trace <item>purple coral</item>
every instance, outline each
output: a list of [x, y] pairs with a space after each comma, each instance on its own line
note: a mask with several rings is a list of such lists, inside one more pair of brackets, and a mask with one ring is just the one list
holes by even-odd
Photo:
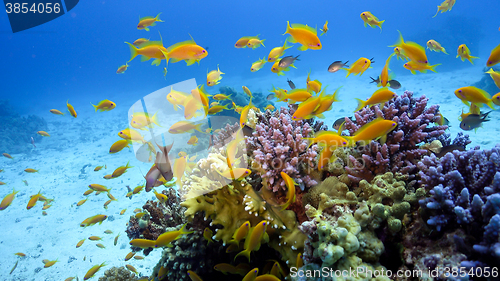
[[500, 265], [500, 144], [490, 150], [479, 150], [478, 146], [474, 150], [464, 151], [456, 150], [440, 158], [433, 155], [425, 157], [418, 165], [421, 186], [430, 191], [430, 197], [420, 200], [423, 216], [427, 224], [439, 231], [447, 232], [459, 226], [465, 229], [470, 239], [461, 239], [462, 248], [466, 248], [465, 252], [470, 252], [468, 256], [472, 261], [463, 262], [463, 266], [472, 267], [482, 264], [489, 264]]
[[308, 141], [303, 139], [310, 136], [313, 130], [309, 123], [302, 120], [296, 121], [292, 121], [291, 117], [295, 111], [291, 107], [288, 109], [283, 107], [272, 113], [265, 113], [270, 116], [260, 116], [252, 137], [247, 138], [247, 145], [252, 147], [254, 160], [260, 166], [256, 169], [258, 174], [263, 178], [269, 189], [275, 192], [281, 189], [285, 189], [285, 184], [280, 173], [284, 172], [294, 179], [303, 188], [312, 186], [318, 183], [309, 175], [309, 171], [315, 166], [315, 159], [317, 155], [317, 145], [308, 146]]
[[346, 168], [350, 179], [357, 183], [363, 179], [371, 181], [375, 175], [384, 173], [388, 171], [408, 175], [410, 181], [414, 178], [417, 171], [416, 165], [428, 151], [424, 149], [419, 148], [419, 144], [428, 142], [432, 139], [438, 137], [443, 134], [447, 126], [431, 126], [440, 119], [440, 115], [438, 115], [439, 105], [427, 106], [428, 99], [424, 96], [414, 98], [413, 93], [405, 90], [404, 94], [386, 103], [381, 110], [378, 106], [366, 107], [355, 113], [355, 122], [346, 117], [346, 128], [352, 136], [362, 126], [379, 117], [397, 122], [397, 128], [388, 134], [386, 143], [382, 145], [377, 142], [371, 142], [371, 144], [361, 148], [361, 158], [350, 156], [351, 167]]

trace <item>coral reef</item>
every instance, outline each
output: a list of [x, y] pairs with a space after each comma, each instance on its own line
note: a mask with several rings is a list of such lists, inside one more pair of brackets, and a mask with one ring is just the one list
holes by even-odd
[[[310, 220], [303, 222], [299, 228], [308, 235], [304, 252], [304, 261], [306, 265], [313, 263], [325, 267], [342, 270], [362, 266], [372, 270], [384, 268], [379, 264], [380, 257], [384, 251], [384, 240], [392, 241], [392, 237], [404, 230], [402, 222], [410, 212], [412, 208], [418, 206], [418, 199], [424, 195], [422, 188], [414, 192], [407, 188], [406, 182], [396, 179], [392, 173], [388, 172], [383, 175], [376, 176], [371, 183], [363, 180], [351, 191], [348, 185], [352, 183], [346, 174], [328, 177], [320, 184], [312, 188], [303, 198], [307, 216]], [[375, 232], [379, 234], [382, 238], [376, 237]], [[388, 235], [380, 235], [384, 232]]]
[[280, 173], [284, 172], [294, 179], [300, 185], [301, 191], [318, 183], [312, 176], [317, 154], [317, 145], [308, 146], [308, 141], [303, 139], [313, 134], [313, 129], [309, 123], [302, 120], [296, 121], [291, 120], [294, 111], [290, 105], [288, 109], [283, 107], [279, 110], [258, 115], [259, 120], [256, 126], [252, 137], [246, 139], [249, 151], [253, 152], [253, 161], [251, 167], [257, 174], [261, 176], [263, 185], [274, 192], [285, 189], [285, 182], [281, 177]]
[[469, 267], [482, 265], [499, 266], [500, 260], [500, 146], [498, 145], [490, 150], [481, 150], [477, 147], [468, 151], [460, 151], [456, 150], [439, 158], [433, 155], [426, 157], [418, 163], [420, 179], [419, 183], [429, 191], [430, 197], [420, 200], [422, 216], [428, 225], [439, 232], [447, 233], [458, 228], [464, 229], [465, 235], [455, 239], [460, 246], [468, 261], [461, 262], [463, 266]]
[[244, 222], [249, 221], [252, 226], [265, 219], [270, 222], [267, 231], [269, 235], [269, 246], [277, 251], [281, 254], [283, 260], [287, 261], [291, 264], [295, 264], [297, 253], [301, 252], [304, 244], [305, 236], [298, 228], [297, 220], [294, 212], [290, 210], [281, 211], [281, 207], [271, 204], [273, 194], [269, 192], [256, 192], [251, 185], [247, 184], [243, 181], [233, 181], [232, 185], [228, 185], [202, 196], [188, 199], [180, 205], [187, 208], [185, 215], [189, 220], [194, 220], [196, 213], [203, 213], [205, 220], [211, 220], [211, 225], [217, 227], [213, 238], [227, 245], [236, 231]]
[[397, 122], [397, 128], [388, 134], [386, 143], [382, 144], [377, 142], [373, 142], [361, 148], [356, 152], [349, 156], [350, 162], [350, 166], [345, 168], [351, 180], [358, 182], [363, 179], [370, 181], [377, 175], [390, 171], [394, 173], [398, 173], [408, 176], [408, 180], [413, 180], [418, 172], [416, 164], [429, 152], [425, 149], [420, 148], [419, 144], [429, 142], [430, 139], [435, 138], [443, 134], [447, 126], [430, 125], [439, 120], [440, 116], [438, 115], [439, 105], [434, 105], [427, 107], [428, 100], [424, 95], [414, 99], [412, 92], [405, 91], [404, 94], [387, 102], [381, 109], [377, 106], [370, 107], [366, 107], [355, 113], [355, 122], [347, 118], [345, 126], [351, 136], [362, 126], [378, 117]]
[[113, 267], [105, 271], [103, 276], [99, 277], [98, 281], [136, 281], [140, 279], [133, 273], [126, 268], [127, 267], [121, 266], [123, 267]]
[[[159, 235], [163, 233], [167, 227], [174, 227], [178, 225], [182, 225], [185, 221], [183, 214], [185, 208], [181, 207], [180, 203], [180, 199], [175, 190], [176, 189], [170, 188], [161, 192], [166, 195], [167, 195], [168, 199], [164, 204], [156, 201], [148, 200], [142, 208], [145, 213], [141, 218], [136, 218], [135, 216], [131, 216], [126, 231], [127, 235], [131, 240], [138, 238], [153, 240], [157, 239]], [[152, 251], [152, 247], [148, 249], [144, 249], [144, 254], [148, 254]], [[142, 249], [133, 247], [133, 251], [139, 251]]]
[[11, 154], [20, 153], [28, 153], [33, 147], [31, 144], [31, 137], [33, 137], [36, 143], [39, 143], [43, 138], [35, 132], [48, 129], [46, 121], [42, 118], [34, 115], [30, 115], [26, 117], [19, 115], [9, 103], [7, 100], [0, 100], [0, 122], [3, 126], [0, 126], [0, 133], [2, 137], [0, 140], [0, 153], [7, 152]]

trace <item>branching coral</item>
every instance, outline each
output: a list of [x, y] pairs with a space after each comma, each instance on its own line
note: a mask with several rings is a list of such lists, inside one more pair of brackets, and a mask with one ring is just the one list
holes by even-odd
[[420, 171], [420, 184], [430, 192], [430, 197], [420, 200], [421, 209], [427, 224], [439, 231], [448, 232], [460, 226], [465, 230], [466, 237], [462, 239], [462, 248], [468, 257], [469, 262], [464, 262], [465, 266], [473, 266], [477, 264], [487, 264], [495, 266], [500, 265], [500, 238], [498, 229], [500, 229], [500, 145], [490, 150], [479, 150], [478, 146], [474, 150], [464, 151], [454, 151], [439, 158], [433, 155], [424, 158], [418, 165]]
[[292, 121], [291, 117], [294, 111], [290, 105], [289, 109], [283, 108], [272, 113], [268, 112], [258, 115], [259, 121], [256, 125], [255, 130], [252, 137], [247, 138], [247, 143], [249, 150], [253, 151], [253, 158], [252, 169], [263, 178], [263, 185], [274, 192], [286, 189], [285, 184], [280, 174], [281, 172], [285, 172], [299, 184], [302, 190], [307, 187], [317, 184], [316, 180], [312, 178], [310, 174], [315, 166], [315, 159], [317, 155], [317, 145], [308, 146], [308, 141], [303, 139], [310, 136], [313, 132], [311, 125], [307, 122], [302, 120], [296, 121]]
[[[185, 209], [180, 204], [180, 199], [174, 189], [170, 188], [168, 190], [164, 190], [163, 193], [168, 196], [168, 200], [163, 204], [156, 201], [148, 200], [142, 209], [147, 213], [140, 218], [136, 218], [135, 216], [131, 216], [129, 222], [126, 232], [128, 237], [132, 239], [140, 238], [152, 240], [156, 240], [160, 234], [164, 233], [166, 228], [176, 226], [184, 223], [185, 219], [182, 215]], [[150, 248], [143, 251], [147, 254], [153, 249]]]
[[238, 181], [233, 181], [233, 185], [227, 185], [210, 193], [194, 198], [190, 198], [181, 204], [187, 208], [185, 215], [188, 219], [192, 220], [197, 213], [204, 213], [205, 219], [211, 219], [212, 225], [222, 227], [217, 229], [214, 236], [214, 240], [221, 241], [227, 245], [238, 228], [246, 221], [250, 221], [252, 226], [263, 220], [269, 221], [269, 227], [267, 231], [269, 235], [269, 246], [273, 248], [281, 254], [283, 260], [288, 261], [292, 264], [295, 264], [297, 253], [301, 252], [305, 238], [305, 235], [298, 230], [298, 226], [294, 211], [289, 210], [281, 211], [281, 208], [271, 203], [272, 199], [265, 197], [268, 195], [261, 193], [257, 193], [252, 186]]
[[377, 142], [371, 142], [369, 145], [362, 147], [360, 151], [349, 157], [351, 164], [346, 170], [353, 181], [358, 182], [363, 179], [371, 181], [375, 175], [387, 172], [399, 173], [408, 176], [411, 181], [418, 171], [416, 165], [428, 151], [424, 149], [419, 148], [419, 144], [428, 142], [432, 139], [442, 135], [447, 126], [437, 126], [432, 124], [438, 121], [440, 117], [438, 114], [439, 105], [433, 105], [426, 108], [428, 100], [425, 96], [414, 98], [412, 92], [405, 91], [403, 95], [391, 100], [384, 105], [381, 110], [378, 106], [366, 107], [355, 113], [355, 122], [347, 118], [345, 125], [351, 136], [362, 126], [379, 117], [397, 122], [397, 128], [388, 134], [387, 138], [387, 142], [383, 145]]

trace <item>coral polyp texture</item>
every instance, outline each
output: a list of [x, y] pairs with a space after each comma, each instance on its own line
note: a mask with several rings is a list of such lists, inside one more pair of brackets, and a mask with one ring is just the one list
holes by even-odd
[[490, 150], [481, 150], [477, 147], [468, 151], [452, 151], [440, 158], [433, 155], [426, 157], [418, 163], [420, 179], [420, 184], [429, 192], [430, 196], [420, 201], [423, 217], [429, 227], [440, 233], [448, 233], [460, 227], [466, 231], [460, 235], [454, 235], [457, 246], [467, 257], [467, 261], [462, 261], [462, 266], [470, 267], [479, 266], [500, 266], [500, 146], [498, 145]]
[[283, 107], [279, 110], [272, 113], [268, 112], [258, 115], [258, 119], [253, 136], [247, 139], [247, 144], [252, 152], [254, 161], [252, 167], [262, 178], [264, 186], [275, 192], [285, 189], [285, 183], [280, 174], [282, 172], [286, 173], [298, 183], [302, 190], [317, 184], [317, 181], [310, 176], [310, 172], [316, 167], [317, 145], [308, 146], [309, 142], [303, 138], [309, 137], [314, 133], [313, 126], [309, 123], [303, 120], [293, 121], [291, 117], [295, 110], [290, 106], [288, 109]]
[[438, 104], [427, 107], [428, 99], [423, 95], [419, 97], [413, 97], [413, 92], [405, 91], [402, 95], [392, 99], [384, 104], [382, 108], [378, 106], [366, 107], [356, 112], [354, 121], [346, 118], [345, 127], [351, 136], [362, 126], [379, 117], [396, 122], [398, 127], [387, 135], [387, 141], [383, 144], [372, 142], [353, 155], [349, 155], [350, 164], [346, 169], [351, 180], [358, 182], [363, 179], [370, 181], [375, 175], [387, 172], [399, 173], [408, 176], [410, 180], [414, 179], [418, 171], [416, 164], [430, 152], [418, 146], [444, 134], [447, 127], [433, 124], [440, 120]]

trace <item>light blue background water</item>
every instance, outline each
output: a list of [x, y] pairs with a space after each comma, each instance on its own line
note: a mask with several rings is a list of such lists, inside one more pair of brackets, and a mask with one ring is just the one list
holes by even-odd
[[[464, 43], [468, 45], [473, 55], [481, 57], [475, 63], [483, 65], [492, 48], [500, 42], [499, 20], [500, 2], [495, 0], [470, 1], [458, 0], [452, 11], [432, 17], [442, 1], [197, 1], [81, 1], [70, 13], [50, 22], [23, 32], [12, 34], [6, 14], [0, 11], [0, 71], [2, 79], [1, 99], [8, 98], [22, 114], [55, 107], [63, 108], [67, 99], [74, 103], [97, 102], [112, 95], [117, 103], [131, 102], [159, 88], [194, 77], [201, 83], [206, 79], [207, 70], [215, 69], [218, 64], [226, 75], [220, 84], [237, 84], [234, 79], [239, 79], [272, 76], [278, 85], [285, 87], [286, 78], [279, 77], [269, 71], [270, 63], [257, 73], [251, 73], [249, 69], [252, 62], [267, 56], [271, 48], [282, 45], [285, 38], [286, 22], [307, 24], [321, 29], [325, 20], [329, 21], [329, 30], [326, 36], [321, 36], [323, 50], [301, 52], [294, 48], [287, 51], [287, 55], [300, 55], [301, 61], [286, 76], [303, 75], [310, 70], [324, 73], [330, 63], [335, 60], [354, 61], [360, 57], [376, 57], [374, 66], [380, 69], [393, 48], [386, 47], [395, 43], [398, 37], [397, 29], [401, 31], [406, 39], [423, 45], [431, 38], [441, 43], [451, 55], [445, 56], [439, 53], [428, 52], [430, 64], [441, 63], [438, 71], [442, 72], [471, 66], [455, 58], [458, 45]], [[120, 76], [115, 73], [116, 69], [130, 58], [129, 48], [123, 41], [131, 42], [142, 37], [159, 40], [160, 31], [165, 46], [189, 39], [189, 33], [200, 46], [207, 47], [209, 55], [198, 65], [187, 67], [184, 62], [170, 64], [168, 75], [163, 77], [164, 61], [160, 67], [151, 66], [148, 62], [141, 63], [139, 58], [134, 59], [126, 73]], [[255, 50], [233, 48], [234, 44], [239, 37], [257, 35], [265, 39], [266, 48], [261, 47]], [[370, 11], [381, 20], [386, 20], [381, 33], [379, 29], [365, 28], [359, 14], [364, 11]], [[155, 16], [160, 12], [163, 23], [159, 23], [148, 32], [136, 28], [140, 16]], [[391, 69], [401, 75], [412, 75], [399, 65]]]

